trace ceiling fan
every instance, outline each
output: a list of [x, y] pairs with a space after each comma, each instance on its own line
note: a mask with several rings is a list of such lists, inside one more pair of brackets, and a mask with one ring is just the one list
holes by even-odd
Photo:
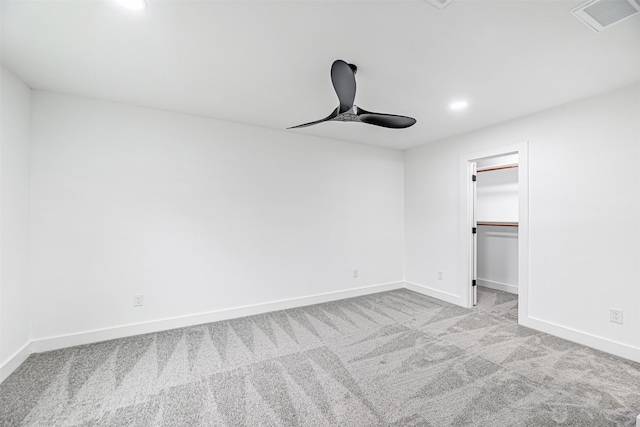
[[355, 105], [354, 103], [356, 88], [355, 75], [357, 71], [357, 67], [342, 60], [337, 60], [332, 64], [331, 71], [331, 78], [334, 88], [339, 100], [339, 105], [330, 115], [323, 119], [291, 127], [287, 129], [291, 129], [305, 127], [328, 121], [359, 122], [389, 128], [406, 128], [411, 126], [416, 123], [415, 119], [410, 117], [397, 115], [369, 112]]

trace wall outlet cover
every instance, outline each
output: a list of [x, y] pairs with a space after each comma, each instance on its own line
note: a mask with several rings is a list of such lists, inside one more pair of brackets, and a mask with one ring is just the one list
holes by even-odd
[[135, 294], [134, 297], [133, 307], [138, 307], [143, 306], [144, 300], [144, 295], [142, 294]]
[[618, 309], [610, 308], [610, 322], [616, 323], [623, 324], [623, 310]]

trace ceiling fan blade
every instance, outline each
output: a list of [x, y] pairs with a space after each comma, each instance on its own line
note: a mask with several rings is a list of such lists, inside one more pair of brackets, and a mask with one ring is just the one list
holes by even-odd
[[327, 121], [329, 121], [338, 116], [337, 109], [330, 114], [330, 115], [323, 119], [303, 124], [287, 128], [288, 129], [307, 127], [313, 125]]
[[343, 60], [337, 60], [332, 64], [331, 73], [332, 82], [340, 103], [338, 114], [341, 114], [351, 109], [354, 103], [356, 89], [355, 74], [353, 68]]
[[357, 108], [357, 115], [361, 122], [373, 125], [390, 128], [406, 128], [411, 126], [416, 123], [415, 119], [410, 117], [397, 115], [379, 113], [369, 112], [358, 107]]

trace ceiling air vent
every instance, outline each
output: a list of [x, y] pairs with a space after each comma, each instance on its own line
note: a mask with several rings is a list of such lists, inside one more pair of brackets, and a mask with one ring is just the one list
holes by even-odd
[[597, 32], [610, 27], [628, 18], [640, 13], [640, 0], [592, 0], [571, 11], [574, 15], [592, 29]]
[[427, 3], [438, 8], [439, 9], [443, 9], [450, 4], [453, 0], [423, 0]]

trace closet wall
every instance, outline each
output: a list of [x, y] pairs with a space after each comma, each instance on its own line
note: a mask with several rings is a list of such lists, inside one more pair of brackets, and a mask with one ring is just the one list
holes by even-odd
[[[477, 257], [478, 267], [477, 271], [478, 285], [513, 293], [518, 292], [518, 211], [518, 167], [490, 170], [485, 169], [498, 168], [519, 163], [516, 155], [511, 155], [488, 159], [483, 159], [477, 162], [477, 198], [476, 213], [478, 225], [477, 246]], [[502, 225], [485, 225], [488, 223], [497, 223]]]

